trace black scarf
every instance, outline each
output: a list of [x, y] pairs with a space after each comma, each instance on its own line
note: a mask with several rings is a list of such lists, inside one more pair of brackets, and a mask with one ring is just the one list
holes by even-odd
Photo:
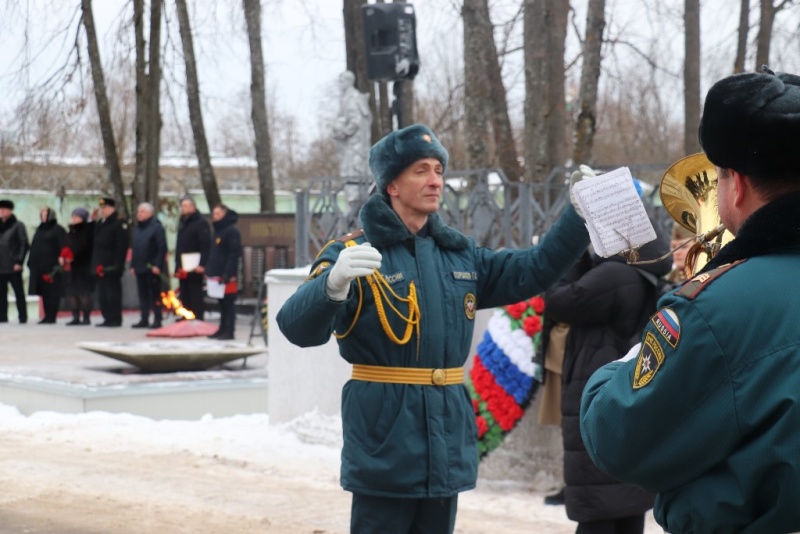
[[705, 272], [738, 260], [783, 250], [793, 250], [800, 251], [800, 192], [784, 196], [762, 207], [753, 213], [743, 224], [735, 238], [723, 247], [717, 254], [700, 272]]

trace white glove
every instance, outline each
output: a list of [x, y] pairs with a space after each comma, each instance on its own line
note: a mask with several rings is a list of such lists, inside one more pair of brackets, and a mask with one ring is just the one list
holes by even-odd
[[573, 191], [573, 187], [580, 180], [597, 176], [596, 172], [587, 165], [580, 165], [578, 170], [574, 171], [571, 175], [569, 185], [570, 202], [581, 217], [585, 219], [585, 218], [575, 198]]
[[366, 276], [372, 274], [374, 270], [380, 268], [382, 256], [379, 251], [367, 243], [345, 248], [341, 251], [327, 278], [326, 291], [329, 298], [340, 301], [345, 300], [349, 292], [350, 282], [359, 277]]
[[635, 345], [630, 349], [626, 355], [616, 361], [626, 362], [632, 359], [636, 358], [641, 348], [641, 342]]

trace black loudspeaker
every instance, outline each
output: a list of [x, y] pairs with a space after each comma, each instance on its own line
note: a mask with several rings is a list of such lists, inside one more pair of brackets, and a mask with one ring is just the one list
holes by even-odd
[[419, 69], [419, 61], [416, 42], [416, 21], [413, 5], [401, 2], [382, 4], [366, 4], [362, 6], [366, 51], [367, 74], [369, 80], [383, 82], [414, 79]]

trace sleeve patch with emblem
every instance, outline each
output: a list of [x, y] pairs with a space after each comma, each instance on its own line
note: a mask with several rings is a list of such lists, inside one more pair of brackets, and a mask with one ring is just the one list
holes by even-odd
[[639, 353], [633, 379], [633, 389], [639, 389], [648, 385], [653, 379], [656, 373], [662, 364], [665, 358], [664, 352], [653, 332], [648, 331]]
[[651, 322], [666, 341], [673, 349], [677, 347], [680, 337], [681, 328], [680, 321], [676, 313], [671, 309], [667, 307], [660, 310], [651, 318]]

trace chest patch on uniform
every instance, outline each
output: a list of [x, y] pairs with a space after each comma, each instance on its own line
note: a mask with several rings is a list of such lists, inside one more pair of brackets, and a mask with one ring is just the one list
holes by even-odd
[[404, 274], [401, 272], [390, 274], [384, 274], [383, 276], [385, 280], [388, 284], [392, 285], [404, 280]]
[[464, 304], [465, 314], [469, 320], [473, 320], [475, 316], [477, 307], [476, 300], [476, 296], [472, 293], [467, 293], [464, 298]]
[[659, 344], [655, 336], [652, 332], [648, 331], [646, 335], [638, 356], [632, 385], [634, 389], [639, 389], [648, 385], [653, 379], [656, 373], [662, 364], [665, 358], [663, 349]]
[[669, 308], [664, 308], [651, 318], [651, 321], [661, 335], [672, 348], [676, 348], [680, 338], [680, 322], [676, 313]]
[[323, 273], [327, 269], [331, 266], [331, 262], [324, 261], [319, 264], [316, 267], [308, 277], [307, 280], [311, 280], [317, 277]]
[[467, 281], [473, 281], [477, 280], [477, 271], [453, 271], [452, 273], [454, 280]]
[[221, 243], [222, 239], [221, 237], [217, 237], [215, 240], [215, 244], [218, 245]]

